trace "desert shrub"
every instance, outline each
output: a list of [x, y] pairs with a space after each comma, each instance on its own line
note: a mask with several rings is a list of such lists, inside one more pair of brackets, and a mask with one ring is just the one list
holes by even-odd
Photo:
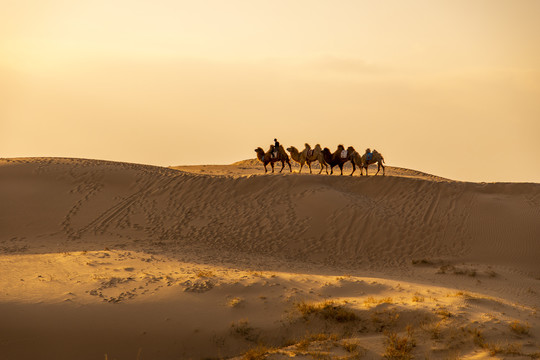
[[526, 324], [523, 324], [518, 321], [514, 321], [509, 324], [511, 330], [515, 333], [521, 335], [529, 335], [530, 325]]
[[321, 303], [314, 303], [310, 304], [303, 302], [297, 303], [296, 307], [301, 314], [306, 320], [310, 315], [314, 315], [322, 318], [326, 320], [333, 320], [339, 322], [345, 322], [354, 321], [358, 319], [357, 315], [352, 311], [346, 308], [342, 305], [337, 304], [333, 301], [326, 301]]
[[336, 334], [318, 333], [316, 334], [309, 334], [303, 339], [296, 344], [296, 348], [299, 350], [306, 351], [311, 343], [317, 341], [324, 341], [331, 340], [335, 341], [339, 338]]
[[384, 358], [391, 360], [407, 360], [413, 358], [412, 351], [416, 345], [416, 343], [413, 337], [411, 332], [409, 332], [404, 336], [400, 336], [394, 332], [386, 334], [385, 345], [385, 349]]
[[358, 344], [349, 342], [344, 342], [342, 345], [345, 350], [350, 353], [351, 353], [355, 352], [358, 348], [359, 347]]
[[490, 356], [503, 355], [523, 355], [521, 349], [521, 345], [516, 343], [515, 344], [491, 343], [486, 343], [484, 347], [489, 352]]
[[439, 340], [442, 336], [441, 322], [434, 323], [436, 324], [431, 323], [422, 325], [421, 328], [429, 334], [430, 334], [431, 339], [435, 340]]
[[472, 337], [474, 345], [479, 346], [479, 347], [484, 348], [486, 343], [485, 340], [485, 339], [481, 330], [477, 328], [473, 328], [473, 329], [468, 330]]
[[445, 308], [441, 307], [434, 312], [438, 315], [441, 316], [442, 319], [447, 319], [453, 316], [453, 314]]

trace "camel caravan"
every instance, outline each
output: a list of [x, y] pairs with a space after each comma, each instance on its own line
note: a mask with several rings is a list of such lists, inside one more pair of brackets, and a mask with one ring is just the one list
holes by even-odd
[[303, 166], [307, 165], [311, 175], [312, 173], [311, 163], [319, 162], [320, 168], [319, 175], [324, 169], [328, 175], [328, 167], [330, 167], [330, 175], [332, 175], [334, 166], [338, 166], [340, 170], [340, 175], [343, 175], [343, 168], [344, 164], [350, 161], [352, 165], [353, 170], [350, 175], [352, 176], [356, 170], [356, 166], [360, 168], [360, 175], [363, 176], [363, 169], [368, 177], [368, 166], [372, 164], [377, 164], [378, 169], [375, 175], [379, 173], [382, 167], [382, 175], [385, 175], [384, 157], [375, 149], [372, 151], [368, 148], [362, 156], [350, 145], [347, 149], [342, 145], [338, 145], [337, 149], [333, 153], [327, 148], [322, 149], [319, 143], [312, 149], [308, 143], [304, 144], [304, 149], [300, 152], [296, 147], [291, 146], [286, 149], [290, 154], [289, 156], [282, 145], [274, 138], [274, 145], [270, 145], [269, 151], [265, 152], [260, 146], [256, 150], [258, 160], [262, 162], [267, 173], [267, 166], [269, 163], [274, 173], [274, 163], [281, 162], [282, 167], [279, 172], [282, 172], [287, 162], [290, 172], [292, 172], [290, 158], [300, 164], [300, 168], [299, 173], [301, 173]]

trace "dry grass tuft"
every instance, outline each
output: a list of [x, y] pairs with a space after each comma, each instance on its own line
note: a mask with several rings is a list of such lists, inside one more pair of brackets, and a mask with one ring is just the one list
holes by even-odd
[[244, 302], [244, 300], [238, 297], [233, 297], [235, 298], [230, 299], [227, 304], [230, 307], [237, 308], [235, 307], [240, 307]]
[[250, 341], [254, 341], [255, 337], [253, 333], [254, 329], [249, 325], [249, 321], [247, 319], [243, 319], [236, 322], [232, 321], [231, 326], [231, 333], [234, 335], [240, 336]]
[[296, 307], [305, 319], [312, 315], [320, 317], [326, 320], [333, 320], [339, 322], [347, 322], [354, 321], [358, 319], [357, 315], [352, 311], [346, 308], [342, 305], [338, 305], [333, 301], [324, 301], [326, 302], [307, 304], [309, 303], [302, 302], [295, 304]]
[[296, 344], [296, 348], [299, 350], [303, 351], [307, 351], [309, 347], [310, 344], [314, 342], [321, 342], [330, 340], [331, 341], [337, 341], [338, 339], [338, 335], [334, 334], [320, 333], [316, 333], [318, 334], [310, 334]]
[[512, 344], [508, 343], [488, 343], [483, 336], [482, 332], [478, 329], [473, 329], [468, 331], [472, 334], [474, 344], [479, 347], [488, 351], [490, 356], [503, 355], [525, 355], [529, 356], [533, 358], [535, 354], [524, 354], [521, 349], [521, 344], [516, 343]]
[[197, 277], [202, 277], [206, 278], [213, 277], [216, 275], [210, 270], [201, 270], [196, 273]]
[[524, 355], [521, 349], [521, 345], [516, 343], [514, 344], [505, 343], [505, 344], [501, 343], [497, 343], [493, 344], [485, 343], [485, 344], [484, 348], [489, 351], [490, 356], [501, 355]]
[[465, 275], [469, 276], [474, 277], [478, 274], [477, 273], [476, 269], [469, 269], [459, 268], [452, 265], [444, 265], [439, 268], [439, 269], [437, 273], [440, 274], [445, 274], [450, 273], [456, 275]]
[[369, 308], [373, 306], [374, 306], [385, 303], [392, 304], [393, 304], [393, 300], [391, 297], [387, 297], [380, 299], [375, 299], [375, 298], [371, 296], [364, 300], [364, 305]]
[[416, 342], [412, 335], [412, 331], [409, 330], [405, 336], [400, 336], [397, 334], [392, 332], [386, 334], [385, 344], [386, 348], [385, 349], [384, 358], [392, 360], [408, 360], [413, 358], [412, 351], [416, 345]]
[[435, 313], [441, 317], [443, 319], [447, 319], [454, 316], [453, 315], [453, 314], [445, 308], [443, 307], [441, 307], [436, 310], [435, 309]]
[[468, 330], [472, 337], [473, 341], [473, 343], [477, 346], [484, 348], [485, 344], [485, 340], [483, 334], [481, 330], [477, 328], [473, 328], [473, 329]]
[[356, 352], [359, 347], [359, 345], [355, 343], [349, 342], [343, 342], [342, 345], [345, 350], [350, 353], [352, 353]]
[[514, 321], [509, 324], [511, 330], [515, 333], [519, 335], [527, 335], [529, 334], [530, 326], [529, 324], [523, 324], [518, 321]]
[[243, 360], [261, 360], [266, 359], [268, 354], [273, 350], [270, 348], [266, 347], [262, 345], [259, 345], [255, 348], [253, 348], [244, 353], [242, 357]]
[[422, 325], [421, 328], [425, 331], [430, 334], [431, 339], [436, 340], [437, 340], [441, 339], [442, 335], [442, 333], [441, 329], [442, 325], [441, 322], [434, 323], [436, 324], [431, 323], [426, 325]]
[[367, 350], [361, 346], [355, 343], [345, 341], [340, 345], [350, 354], [346, 356], [335, 357], [334, 359], [347, 360], [353, 360], [360, 359], [366, 354]]
[[425, 300], [424, 296], [420, 295], [422, 294], [416, 293], [415, 294], [412, 298], [412, 302], [424, 302]]

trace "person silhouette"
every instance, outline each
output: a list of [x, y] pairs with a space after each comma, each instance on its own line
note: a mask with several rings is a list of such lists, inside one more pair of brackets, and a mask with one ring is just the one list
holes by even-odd
[[371, 161], [373, 157], [373, 154], [370, 149], [371, 148], [367, 148], [365, 153], [366, 159], [367, 162]]
[[280, 145], [276, 138], [274, 138], [274, 148], [273, 157], [276, 158], [277, 158], [277, 156], [279, 151]]

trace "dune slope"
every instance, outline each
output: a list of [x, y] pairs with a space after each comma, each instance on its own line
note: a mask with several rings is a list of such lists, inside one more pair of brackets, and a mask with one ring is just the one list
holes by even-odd
[[[514, 316], [533, 325], [527, 336], [538, 334], [538, 322], [535, 317], [540, 273], [540, 184], [484, 184], [456, 182], [404, 169], [390, 168], [385, 177], [348, 177], [287, 173], [260, 176], [262, 167], [243, 163], [231, 166], [170, 169], [151, 166], [93, 160], [35, 158], [0, 160], [0, 265], [2, 272], [0, 302], [1, 313], [10, 314], [8, 322], [0, 326], [0, 349], [18, 359], [36, 355], [20, 339], [41, 338], [41, 348], [58, 358], [79, 357], [83, 348], [91, 359], [106, 354], [132, 358], [170, 358], [227, 357], [237, 355], [263, 339], [282, 350], [271, 356], [293, 356], [287, 345], [312, 328], [294, 319], [286, 327], [278, 321], [300, 301], [320, 301], [330, 298], [358, 303], [359, 317], [374, 318], [366, 301], [368, 295], [401, 294], [400, 317], [431, 316], [440, 303], [412, 305], [411, 298], [420, 291], [442, 294], [463, 293], [448, 305], [469, 309], [462, 323], [472, 322], [474, 317], [495, 312], [500, 304], [518, 304], [531, 312]], [[367, 331], [376, 341], [364, 343], [368, 337], [349, 336], [365, 350], [365, 356], [379, 357], [384, 349], [382, 328]], [[50, 338], [66, 336], [66, 330], [77, 326], [77, 319], [90, 325], [79, 334], [70, 332], [71, 346], [63, 346]], [[472, 357], [475, 350], [489, 353], [489, 347], [461, 346]], [[62, 319], [47, 338], [51, 314]], [[122, 334], [117, 342], [110, 342], [104, 327]], [[157, 323], [153, 314], [159, 306], [161, 310], [165, 324]], [[497, 298], [496, 303], [486, 303], [482, 296]], [[323, 326], [312, 318], [313, 330]], [[28, 328], [32, 317], [42, 320]], [[203, 345], [212, 337], [214, 347]], [[99, 317], [101, 325], [90, 320]], [[131, 317], [139, 326], [131, 326]], [[449, 355], [449, 346], [442, 354]]]

